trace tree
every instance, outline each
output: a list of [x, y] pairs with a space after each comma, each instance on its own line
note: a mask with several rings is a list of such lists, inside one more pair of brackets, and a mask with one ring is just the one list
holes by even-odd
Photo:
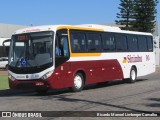
[[117, 7], [120, 9], [120, 13], [117, 13], [117, 18], [120, 19], [115, 21], [117, 25], [121, 25], [121, 29], [127, 30], [131, 30], [132, 29], [131, 26], [132, 28], [133, 13], [133, 1], [135, 0], [120, 0], [120, 5], [119, 3], [120, 7]]
[[119, 10], [120, 8], [120, 13], [117, 13], [117, 18], [120, 19], [115, 21], [117, 25], [122, 25], [122, 27], [121, 28], [125, 30], [131, 30], [145, 32], [149, 32], [153, 33], [154, 32], [155, 24], [156, 13], [157, 13], [156, 7], [158, 3], [158, 0], [120, 0], [121, 3], [118, 5], [120, 5]]
[[135, 19], [133, 26], [133, 30], [144, 32], [149, 32], [153, 33], [154, 32], [155, 24], [156, 20], [155, 22], [156, 14], [157, 12], [156, 7], [158, 3], [158, 1], [156, 0], [133, 0], [135, 1], [134, 4], [134, 15], [133, 15]]

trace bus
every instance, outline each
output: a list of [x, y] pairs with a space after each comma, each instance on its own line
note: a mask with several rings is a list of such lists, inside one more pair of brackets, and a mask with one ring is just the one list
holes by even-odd
[[8, 63], [9, 48], [10, 44], [10, 38], [0, 38], [0, 69], [7, 69]]
[[125, 80], [128, 82], [133, 83], [136, 81], [137, 77], [146, 75], [155, 72], [155, 55], [153, 47], [153, 37], [150, 33], [127, 31], [122, 30], [118, 27], [100, 25], [92, 24], [86, 24], [82, 25], [55, 25], [37, 26], [18, 30], [12, 35], [9, 56], [8, 72], [9, 74], [9, 85], [11, 89], [33, 89], [40, 93], [42, 92], [46, 92], [51, 89], [71, 88], [74, 92], [81, 92], [85, 85], [92, 84], [101, 83], [110, 81], [115, 80]]
[[[3, 57], [8, 57], [9, 53], [9, 51], [10, 41], [9, 43], [10, 38], [0, 38], [0, 58]], [[4, 48], [4, 46], [5, 46], [5, 47]]]

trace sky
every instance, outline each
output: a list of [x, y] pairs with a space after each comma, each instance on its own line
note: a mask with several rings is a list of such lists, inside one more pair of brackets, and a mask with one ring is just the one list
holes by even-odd
[[[35, 26], [38, 25], [60, 24], [69, 24], [73, 25], [78, 24], [101, 24], [114, 23], [116, 19], [116, 15], [119, 11], [118, 7], [119, 7], [120, 0], [0, 0], [0, 23], [9, 24], [25, 25], [30, 26], [31, 24]], [[157, 9], [158, 9], [157, 20], [160, 21], [160, 4], [159, 2]]]

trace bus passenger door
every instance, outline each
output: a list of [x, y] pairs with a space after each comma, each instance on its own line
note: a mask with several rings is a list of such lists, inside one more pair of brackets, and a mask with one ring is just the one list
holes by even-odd
[[68, 37], [66, 33], [65, 35], [62, 33], [57, 33], [57, 35], [55, 43], [55, 72], [54, 70], [55, 76], [55, 80], [52, 81], [54, 81], [53, 85], [54, 83], [54, 87], [59, 88], [68, 87], [68, 72], [70, 68], [70, 63], [68, 62], [69, 58], [69, 54], [68, 41]]

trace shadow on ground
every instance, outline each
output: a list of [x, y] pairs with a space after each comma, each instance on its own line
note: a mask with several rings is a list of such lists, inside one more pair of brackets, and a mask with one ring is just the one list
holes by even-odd
[[[152, 112], [150, 111], [145, 111], [137, 109], [126, 107], [128, 106], [120, 105], [116, 105], [109, 102], [106, 101], [108, 100], [96, 101], [91, 100], [83, 99], [83, 97], [80, 98], [68, 97], [73, 95], [77, 93], [71, 94], [65, 94], [72, 92], [68, 89], [63, 89], [61, 90], [53, 90], [49, 91], [46, 95], [40, 95], [33, 91], [22, 91], [10, 90], [6, 90], [0, 91], [0, 96], [3, 97], [21, 96], [38, 96], [40, 97], [34, 99], [40, 99], [45, 101], [51, 99], [55, 99], [59, 101], [70, 102], [72, 103], [81, 102], [85, 103], [85, 109], [83, 110], [87, 110], [91, 108], [91, 105], [93, 105], [93, 107], [101, 105], [108, 107], [111, 107], [120, 109], [124, 111], [131, 111], [141, 113], [145, 113], [152, 114]], [[125, 84], [127, 84], [122, 81], [114, 81], [110, 82], [108, 84], [104, 83], [97, 86], [98, 85], [90, 85], [85, 87], [85, 91], [95, 89], [100, 89], [104, 87], [112, 87], [112, 86]], [[147, 106], [153, 107], [154, 106], [158, 107], [160, 104], [159, 105], [160, 99], [158, 98], [151, 98], [147, 100], [149, 100], [157, 102], [156, 104], [151, 104]], [[136, 96], [134, 95], [127, 95], [125, 96], [120, 96], [119, 98], [115, 98], [113, 99], [118, 99], [116, 100], [130, 96]], [[148, 79], [140, 79], [136, 81], [139, 82], [144, 82]], [[78, 108], [78, 110], [84, 109], [82, 108]], [[160, 115], [160, 113], [157, 113], [157, 115]], [[142, 92], [141, 94], [143, 94]], [[70, 114], [72, 114], [71, 112]]]
[[[14, 90], [8, 89], [6, 90], [0, 90], [0, 97], [4, 97], [17, 96], [41, 96], [56, 95], [63, 94], [73, 92], [69, 89], [65, 89], [55, 90], [50, 90], [45, 94], [39, 94], [33, 90]], [[99, 89], [106, 87], [111, 87], [116, 85], [127, 84], [128, 84], [121, 80], [116, 80], [114, 81], [101, 83], [89, 85], [85, 86], [84, 88], [85, 92], [86, 90]], [[135, 82], [143, 82], [147, 80], [148, 79], [139, 79]]]
[[148, 98], [150, 99], [146, 99], [148, 100], [152, 102], [152, 103], [146, 105], [146, 106], [151, 107], [156, 107], [160, 108], [160, 98]]

